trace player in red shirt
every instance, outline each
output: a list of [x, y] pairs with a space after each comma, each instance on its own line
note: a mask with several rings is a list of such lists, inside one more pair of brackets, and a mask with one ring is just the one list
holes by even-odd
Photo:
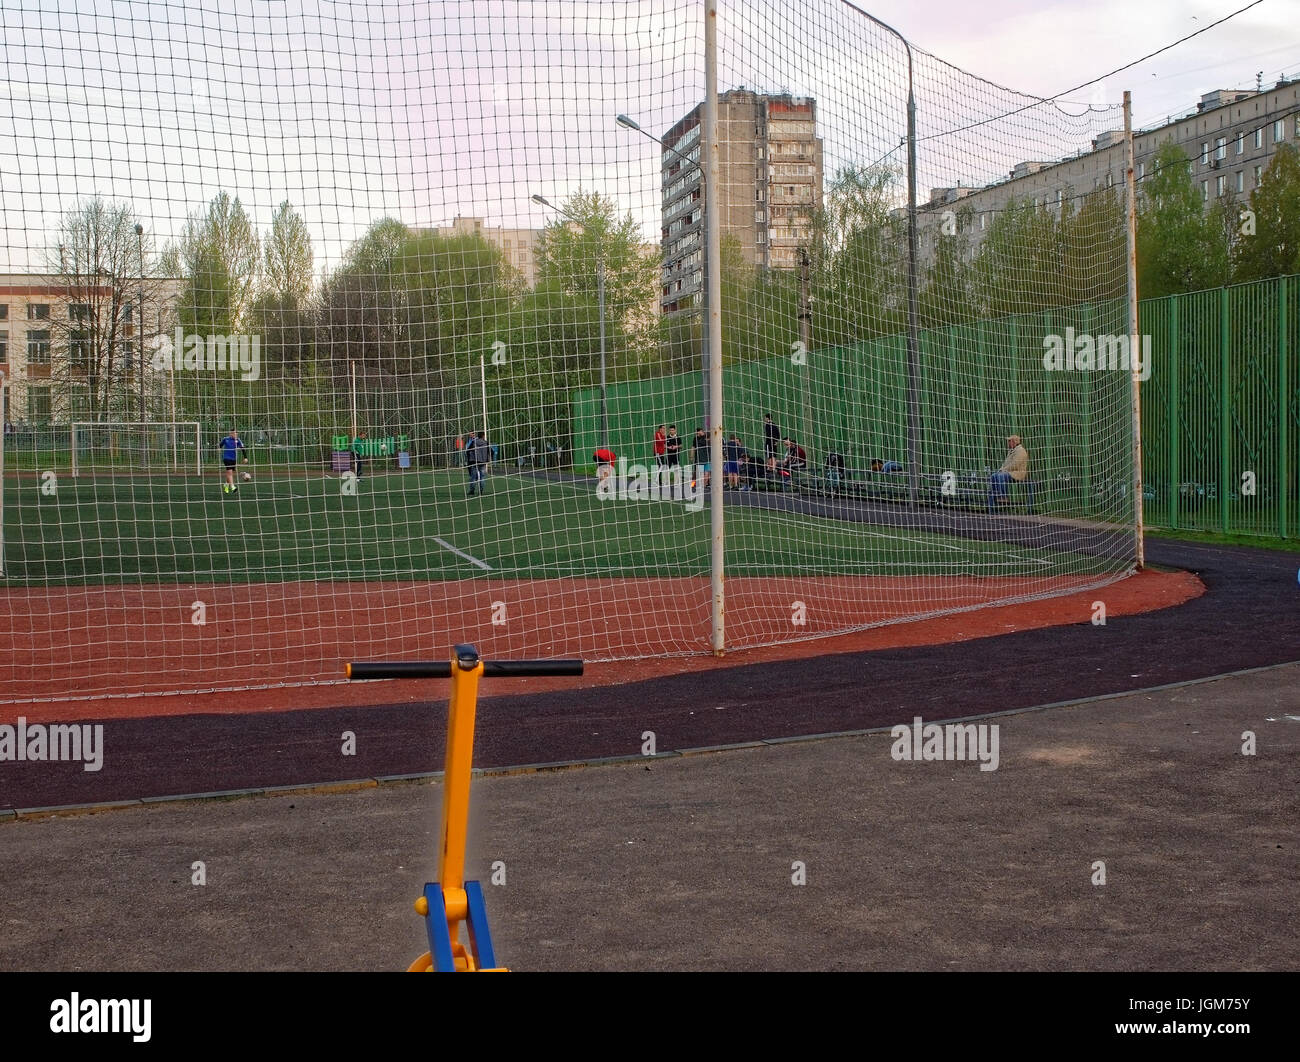
[[666, 437], [664, 429], [665, 426], [661, 424], [656, 429], [654, 436], [654, 453], [657, 467], [665, 465], [666, 445]]

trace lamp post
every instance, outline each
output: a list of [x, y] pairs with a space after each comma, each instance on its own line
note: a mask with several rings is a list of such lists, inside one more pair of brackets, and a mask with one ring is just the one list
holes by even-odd
[[920, 374], [918, 288], [918, 237], [916, 200], [917, 166], [916, 103], [913, 72], [913, 54], [910, 42], [897, 30], [859, 8], [848, 0], [840, 0], [849, 8], [896, 37], [906, 50], [908, 62], [907, 131], [905, 139], [908, 148], [907, 175], [908, 286], [907, 291], [907, 407], [909, 505], [914, 509], [917, 505], [921, 456]]
[[701, 181], [701, 224], [700, 241], [702, 265], [701, 301], [702, 311], [702, 325], [701, 329], [702, 347], [701, 357], [703, 418], [707, 431], [712, 431], [710, 384], [709, 305], [708, 293], [707, 248], [710, 221], [707, 208], [707, 181], [705, 169], [699, 162], [691, 159], [675, 147], [665, 144], [663, 140], [643, 128], [627, 115], [621, 114], [616, 117], [617, 124], [646, 136], [699, 172]]
[[139, 415], [142, 423], [145, 419], [145, 361], [144, 338], [143, 277], [143, 226], [137, 223], [135, 227], [138, 250], [138, 280], [136, 318], [137, 316], [136, 336], [139, 358]]
[[[609, 449], [607, 397], [606, 355], [605, 275], [603, 248], [598, 247], [597, 270], [597, 284], [599, 311], [600, 393], [600, 448]], [[580, 225], [585, 223], [563, 208], [552, 203], [543, 196], [535, 194], [531, 196], [532, 201], [552, 209]]]

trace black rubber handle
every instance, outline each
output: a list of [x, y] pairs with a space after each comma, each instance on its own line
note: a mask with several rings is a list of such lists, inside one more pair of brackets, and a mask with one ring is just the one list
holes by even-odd
[[[396, 661], [392, 662], [356, 662], [347, 664], [347, 677], [351, 680], [429, 678], [450, 678], [453, 666], [450, 661], [430, 661], [424, 662]], [[526, 660], [484, 661], [484, 677], [500, 677], [579, 676], [583, 674], [584, 662], [579, 659], [560, 659], [556, 660]]]

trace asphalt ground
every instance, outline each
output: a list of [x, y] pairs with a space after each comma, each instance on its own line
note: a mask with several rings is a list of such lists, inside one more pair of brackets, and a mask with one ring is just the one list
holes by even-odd
[[[1190, 685], [999, 717], [999, 767], [984, 772], [976, 762], [907, 762], [894, 759], [889, 733], [786, 743], [585, 768], [480, 777], [474, 783], [468, 876], [484, 881], [499, 961], [515, 970], [1295, 970], [1300, 960], [1298, 822], [1300, 810], [1300, 663]], [[427, 781], [351, 791], [172, 803], [0, 823], [0, 970], [399, 970], [427, 948], [422, 927], [410, 904], [433, 873], [440, 786]], [[962, 708], [916, 700], [907, 715]], [[853, 699], [876, 700], [870, 683], [860, 681]], [[1247, 731], [1255, 736], [1255, 755], [1242, 754]]]
[[[956, 643], [766, 662], [589, 689], [493, 697], [489, 681], [480, 689], [475, 766], [494, 768], [640, 755], [648, 731], [660, 753], [740, 742], [869, 729], [922, 718], [938, 721], [1124, 692], [1300, 659], [1300, 554], [1149, 540], [1147, 563], [1192, 570], [1205, 582], [1207, 593], [1178, 607], [1111, 619], [1103, 626], [1082, 622]], [[0, 812], [98, 803], [433, 772], [442, 769], [446, 702], [438, 701], [235, 714], [210, 714], [106, 720], [103, 769], [88, 773], [80, 763], [5, 762]], [[355, 755], [344, 755], [348, 732], [355, 736]], [[446, 682], [432, 685], [433, 694], [445, 698]]]

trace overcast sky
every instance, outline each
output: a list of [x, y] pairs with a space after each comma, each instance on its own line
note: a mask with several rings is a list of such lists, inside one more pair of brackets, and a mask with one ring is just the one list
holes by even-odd
[[[612, 121], [624, 111], [658, 134], [702, 98], [703, 68], [698, 42], [702, 0], [631, 0], [411, 4], [407, 2], [126, 2], [108, 5], [68, 0], [3, 0], [0, 17], [0, 272], [39, 268], [56, 241], [59, 217], [89, 194], [129, 201], [157, 244], [178, 234], [185, 219], [223, 189], [239, 196], [262, 227], [285, 197], [301, 210], [316, 241], [318, 270], [337, 264], [348, 244], [386, 213], [414, 225], [447, 224], [459, 213], [510, 226], [541, 227], [549, 214], [528, 200], [536, 192], [557, 201], [580, 188], [603, 191], [640, 220], [648, 240], [658, 239], [658, 147]], [[1176, 40], [1242, 6], [1246, 0], [1066, 0], [1032, 3], [1027, 0], [865, 0], [861, 5], [927, 52], [985, 81], [924, 58], [917, 65], [922, 197], [931, 184], [986, 183], [1023, 159], [1059, 157], [1086, 148], [1090, 136], [1123, 123], [1115, 106], [1130, 87], [1139, 129], [1191, 110], [1205, 91], [1300, 75], [1300, 0], [1266, 0], [1223, 26], [1051, 107], [1032, 107], [1032, 96], [1056, 95]], [[901, 161], [906, 65], [895, 41], [834, 0], [722, 0], [720, 91], [740, 85], [817, 97], [829, 171], [846, 162]], [[999, 123], [997, 114], [1029, 108]]]

